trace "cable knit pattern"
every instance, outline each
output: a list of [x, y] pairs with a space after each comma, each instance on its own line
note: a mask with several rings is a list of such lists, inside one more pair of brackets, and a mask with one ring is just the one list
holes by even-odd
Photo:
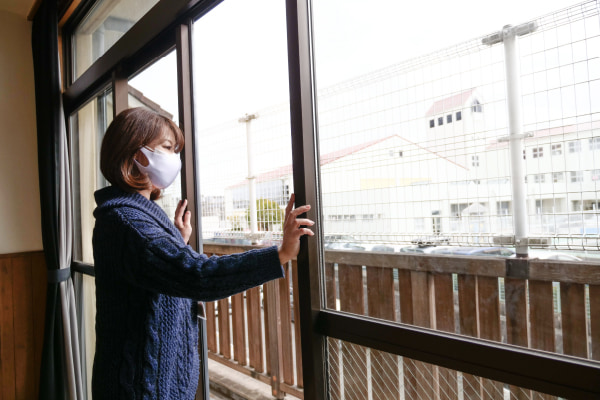
[[228, 256], [210, 257], [197, 253], [184, 243], [181, 235], [160, 207], [139, 194], [127, 194], [114, 186], [97, 191], [93, 243], [96, 277], [96, 351], [93, 370], [92, 389], [94, 400], [135, 399], [153, 400], [172, 399], [190, 400], [194, 398], [199, 374], [197, 318], [195, 300], [212, 301], [227, 297], [276, 278], [283, 277], [283, 269], [280, 265], [276, 246]]

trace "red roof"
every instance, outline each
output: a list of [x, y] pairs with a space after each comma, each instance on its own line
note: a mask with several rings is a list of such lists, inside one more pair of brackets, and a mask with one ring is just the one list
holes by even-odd
[[426, 115], [428, 117], [435, 115], [444, 113], [447, 111], [456, 109], [461, 108], [472, 94], [476, 88], [472, 88], [465, 91], [461, 92], [449, 97], [439, 100], [433, 103], [433, 104], [427, 112]]

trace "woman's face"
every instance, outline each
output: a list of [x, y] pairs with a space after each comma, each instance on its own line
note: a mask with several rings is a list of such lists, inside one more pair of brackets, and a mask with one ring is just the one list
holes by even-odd
[[175, 148], [176, 142], [174, 133], [170, 129], [166, 128], [163, 132], [162, 136], [149, 143], [148, 147], [154, 150], [157, 150], [164, 153], [171, 154], [175, 153]]
[[[175, 148], [176, 142], [174, 134], [169, 128], [165, 128], [162, 135], [145, 146], [153, 150], [157, 150], [162, 153], [171, 154], [175, 153]], [[135, 159], [144, 166], [148, 166], [149, 163], [148, 160], [141, 150], [138, 150], [135, 155]]]

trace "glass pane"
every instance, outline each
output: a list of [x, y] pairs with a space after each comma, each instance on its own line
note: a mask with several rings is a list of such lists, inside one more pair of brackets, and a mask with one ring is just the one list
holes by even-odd
[[328, 337], [329, 393], [331, 400], [369, 399], [378, 400], [401, 399], [409, 400], [414, 399], [518, 399], [543, 400], [557, 400], [557, 397], [514, 386], [449, 369], [346, 342]]
[[111, 47], [145, 14], [156, 4], [159, 0], [130, 0], [126, 1], [116, 0], [99, 0], [73, 32], [73, 80], [77, 79], [99, 58]]
[[95, 97], [72, 115], [70, 119], [73, 193], [74, 205], [74, 247], [73, 258], [77, 261], [93, 264], [92, 239], [92, 234], [94, 223], [93, 211], [96, 206], [93, 193], [98, 189], [109, 185], [100, 172], [100, 162], [99, 158], [101, 142], [106, 129], [113, 118], [112, 92], [107, 90]]
[[83, 380], [88, 399], [92, 399], [91, 390], [91, 383], [96, 341], [95, 328], [96, 309], [95, 286], [95, 278], [86, 274], [75, 273], [73, 281], [75, 287], [76, 303], [78, 308], [77, 315], [80, 316], [79, 327], [80, 350], [82, 365]]
[[[137, 107], [144, 107], [165, 116], [178, 124], [178, 94], [176, 52], [172, 51], [132, 78], [129, 83], [128, 105], [130, 108]], [[178, 174], [173, 184], [162, 191], [162, 195], [156, 202], [167, 214], [171, 220], [173, 220], [177, 204], [181, 198], [181, 175]]]
[[[366, 8], [360, 3], [314, 0], [314, 28], [319, 160], [325, 255], [326, 307], [491, 340], [599, 360], [599, 281], [594, 275], [600, 255], [599, 217], [595, 171], [600, 169], [600, 144], [600, 92], [590, 89], [599, 83], [598, 50], [587, 50], [600, 39], [600, 22], [595, 1], [561, 10], [556, 3], [547, 9], [523, 7], [484, 13], [478, 22], [461, 11], [473, 6], [466, 2], [453, 2], [447, 14], [432, 15], [426, 2], [408, 12], [398, 1], [379, 1]], [[484, 39], [510, 22], [516, 25], [533, 20], [537, 23], [537, 31], [517, 37], [524, 133], [529, 135], [523, 140], [524, 152], [512, 162], [508, 147], [509, 123], [504, 43], [488, 45]], [[532, 259], [527, 266], [512, 262], [515, 257], [513, 213], [517, 206], [526, 211]], [[513, 173], [518, 166], [524, 169], [527, 181], [514, 183], [527, 195], [522, 205], [513, 200]]]
[[275, 0], [252, 1], [232, 0], [222, 3], [193, 25], [193, 51], [194, 97], [200, 185], [202, 193], [202, 238], [206, 241], [228, 244], [274, 244], [280, 237], [284, 208], [291, 192], [292, 179], [285, 18], [285, 3]]

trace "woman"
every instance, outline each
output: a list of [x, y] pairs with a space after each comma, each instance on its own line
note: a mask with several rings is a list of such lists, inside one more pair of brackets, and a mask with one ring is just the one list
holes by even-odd
[[93, 243], [96, 277], [96, 346], [92, 382], [93, 399], [194, 399], [199, 375], [197, 316], [197, 301], [217, 300], [284, 276], [282, 266], [298, 254], [300, 235], [314, 235], [306, 226], [313, 226], [313, 221], [296, 217], [310, 209], [308, 205], [293, 209], [293, 194], [286, 207], [282, 245], [227, 256], [211, 257], [196, 253], [187, 244], [192, 231], [189, 211], [185, 212], [187, 201], [180, 201], [176, 209], [174, 225], [154, 201], [160, 196], [160, 190], [172, 184], [181, 166], [179, 155], [184, 141], [181, 130], [170, 120], [140, 107], [121, 112], [109, 126], [102, 143], [100, 167], [103, 174], [112, 186], [97, 191]]

